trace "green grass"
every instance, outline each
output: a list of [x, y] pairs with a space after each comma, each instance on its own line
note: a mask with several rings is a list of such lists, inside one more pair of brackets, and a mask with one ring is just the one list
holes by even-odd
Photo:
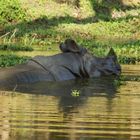
[[[0, 55], [16, 55], [20, 57], [22, 56], [20, 52], [20, 56], [18, 51], [23, 51], [24, 57], [29, 56], [34, 56], [38, 54], [42, 55], [46, 55], [49, 51], [53, 52], [59, 51], [58, 45], [67, 38], [71, 38], [76, 40], [80, 44], [85, 47], [94, 54], [98, 56], [105, 56], [107, 53], [110, 47], [113, 47], [116, 52], [118, 56], [119, 62], [123, 64], [134, 64], [140, 61], [140, 9], [140, 5], [134, 0], [132, 4], [127, 1], [124, 4], [115, 2], [113, 3], [101, 2], [99, 3], [95, 0], [81, 0], [79, 4], [78, 4], [73, 1], [64, 1], [60, 3], [56, 0], [42, 0], [40, 1], [38, 0], [30, 2], [27, 0], [20, 2], [23, 4], [17, 3], [10, 9], [11, 10], [15, 9], [13, 7], [18, 7], [12, 14], [12, 20], [8, 20], [10, 17], [6, 16], [7, 8], [5, 8], [4, 16], [0, 16], [7, 22], [2, 21], [5, 24], [1, 24], [0, 29]], [[13, 65], [20, 62], [16, 61], [16, 57], [15, 57]], [[8, 63], [9, 59], [8, 58], [4, 61]], [[24, 51], [33, 51], [29, 53]], [[7, 7], [11, 4], [7, 3]]]
[[0, 66], [3, 67], [7, 67], [12, 66], [17, 64], [21, 64], [27, 61], [30, 57], [23, 57], [25, 56], [22, 57], [14, 55], [0, 55]]
[[26, 13], [25, 11], [23, 7], [22, 9], [22, 7], [19, 0], [1, 0], [0, 3], [1, 6], [0, 11], [0, 26], [2, 23], [2, 25], [6, 24], [10, 22], [16, 22], [25, 20], [27, 16], [26, 17]]
[[33, 48], [26, 46], [20, 46], [20, 44], [3, 44], [1, 45], [0, 46], [0, 50], [9, 51], [33, 51]]

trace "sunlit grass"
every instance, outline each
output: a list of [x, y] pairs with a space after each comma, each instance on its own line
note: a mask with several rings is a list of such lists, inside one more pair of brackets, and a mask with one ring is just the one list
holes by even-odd
[[[89, 1], [82, 0], [80, 3], [79, 8], [77, 8], [73, 4], [71, 0], [69, 4], [67, 2], [59, 3], [55, 1], [46, 0], [36, 1], [30, 2], [26, 0], [22, 2], [22, 6], [26, 11], [28, 18], [24, 17], [27, 20], [19, 20], [18, 22], [5, 24], [0, 28], [2, 32], [0, 36], [0, 55], [7, 55], [28, 56], [32, 57], [36, 55], [47, 55], [59, 53], [59, 44], [67, 38], [71, 38], [76, 40], [79, 44], [85, 47], [95, 55], [100, 56], [105, 56], [107, 53], [110, 47], [113, 47], [116, 52], [121, 63], [134, 63], [139, 62], [140, 58], [140, 29], [139, 8], [136, 1], [132, 1], [138, 8], [127, 9], [123, 11], [115, 9], [115, 15], [116, 13], [121, 17], [116, 17], [109, 20], [110, 21], [105, 21], [101, 19], [94, 20], [95, 12]], [[125, 5], [133, 5], [128, 2], [130, 1], [125, 1]], [[103, 7], [105, 3], [101, 2]], [[115, 7], [120, 6], [118, 5], [114, 5]], [[30, 52], [24, 52], [26, 51], [32, 51]]]

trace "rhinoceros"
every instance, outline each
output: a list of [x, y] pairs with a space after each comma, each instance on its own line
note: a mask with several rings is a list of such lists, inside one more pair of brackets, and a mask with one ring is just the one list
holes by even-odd
[[32, 83], [42, 81], [61, 81], [74, 79], [79, 78], [90, 78], [103, 76], [118, 75], [121, 73], [121, 67], [119, 63], [118, 64], [117, 56], [112, 48], [110, 50], [106, 57], [102, 58], [93, 55], [84, 48], [77, 44], [74, 40], [70, 39], [66, 39], [63, 43], [61, 43], [59, 47], [62, 52], [58, 54], [51, 56], [36, 56], [27, 61], [26, 63], [11, 67], [7, 68], [1, 68], [0, 71], [0, 84], [11, 84]]

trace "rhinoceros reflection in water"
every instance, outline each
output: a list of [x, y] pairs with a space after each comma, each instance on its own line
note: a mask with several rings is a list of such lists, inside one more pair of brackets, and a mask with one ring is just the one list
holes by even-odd
[[[56, 96], [67, 97], [74, 97], [76, 96], [72, 93], [75, 91], [79, 92], [78, 96], [83, 97], [100, 96], [113, 97], [117, 92], [118, 86], [115, 85], [114, 82], [116, 79], [116, 77], [99, 77], [101, 78], [87, 79], [81, 79], [62, 81], [57, 81], [59, 82], [53, 81], [49, 82], [47, 81], [31, 83], [32, 84], [21, 84], [17, 85], [15, 91], [23, 93], [34, 94], [41, 95], [45, 94], [46, 95]], [[8, 88], [8, 85], [6, 89], [13, 89], [13, 88], [9, 86]]]
[[64, 41], [66, 42], [60, 44], [60, 48], [62, 51], [62, 53], [51, 56], [37, 56], [31, 59], [27, 62], [25, 64], [21, 64], [14, 67], [6, 68], [0, 70], [0, 83], [3, 84], [12, 84], [14, 85], [22, 83], [32, 83], [40, 81], [60, 81], [69, 80], [77, 78], [85, 78], [98, 77], [103, 75], [107, 75], [107, 76], [115, 74], [115, 75], [119, 75], [121, 71], [121, 68], [117, 60], [117, 57], [113, 49], [111, 48], [107, 56], [103, 58], [96, 57], [91, 54], [85, 49], [76, 44], [75, 40], [68, 39]]

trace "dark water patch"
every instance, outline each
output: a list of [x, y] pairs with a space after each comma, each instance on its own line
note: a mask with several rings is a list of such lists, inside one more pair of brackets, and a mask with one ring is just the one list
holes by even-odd
[[117, 91], [116, 87], [117, 88], [114, 84], [114, 80], [113, 76], [112, 78], [103, 77], [105, 78], [84, 79], [86, 80], [75, 80], [60, 82], [38, 82], [33, 84], [23, 85], [25, 84], [19, 85], [17, 85], [16, 90], [16, 91], [26, 93], [43, 94], [47, 95], [56, 96], [72, 97], [72, 92], [76, 90], [77, 91], [79, 92], [79, 96], [112, 96], [110, 95], [114, 96]]

